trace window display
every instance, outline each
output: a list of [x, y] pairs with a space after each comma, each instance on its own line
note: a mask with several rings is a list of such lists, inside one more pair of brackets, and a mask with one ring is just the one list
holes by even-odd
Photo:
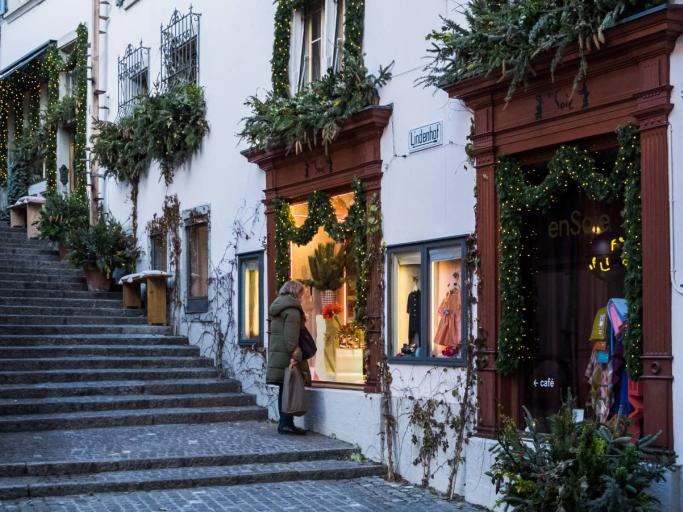
[[[360, 384], [365, 382], [363, 365], [365, 344], [363, 327], [355, 321], [356, 290], [356, 266], [353, 251], [345, 244], [335, 242], [322, 226], [307, 245], [290, 244], [292, 278], [301, 281], [307, 286], [301, 303], [306, 316], [306, 324], [317, 345], [317, 355], [309, 361], [314, 381]], [[332, 196], [332, 202], [338, 220], [343, 222], [354, 199], [354, 193]], [[308, 203], [291, 204], [291, 212], [297, 227], [302, 226], [308, 216]]]
[[393, 347], [391, 353], [392, 357], [410, 360], [456, 359], [461, 357], [464, 324], [462, 303], [463, 261], [464, 243], [460, 241], [439, 242], [389, 249], [390, 285], [390, 336]]
[[238, 256], [239, 264], [239, 281], [238, 286], [239, 308], [239, 328], [240, 336], [239, 343], [244, 344], [251, 344], [262, 341], [261, 320], [263, 314], [262, 279], [262, 253], [255, 254], [242, 255]]

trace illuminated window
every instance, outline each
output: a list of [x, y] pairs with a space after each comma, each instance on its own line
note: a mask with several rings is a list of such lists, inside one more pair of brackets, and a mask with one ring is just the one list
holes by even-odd
[[[315, 358], [310, 361], [314, 380], [325, 382], [336, 382], [361, 385], [365, 382], [363, 361], [365, 342], [363, 330], [355, 319], [356, 292], [355, 279], [357, 274], [354, 254], [350, 245], [337, 242], [321, 227], [308, 244], [302, 246], [291, 243], [291, 278], [303, 281], [306, 285], [301, 305], [306, 315], [308, 328], [316, 342], [318, 349]], [[352, 192], [331, 197], [338, 221], [344, 221], [355, 198]], [[308, 216], [308, 203], [291, 204], [291, 211], [298, 228], [304, 223]]]
[[263, 315], [263, 252], [239, 255], [238, 309], [239, 321], [240, 344], [254, 344], [262, 341], [262, 332], [261, 323]]
[[466, 310], [463, 306], [464, 260], [464, 240], [459, 240], [433, 242], [390, 248], [388, 252], [389, 282], [389, 304], [390, 356], [403, 362], [411, 362], [462, 359], [466, 336]]

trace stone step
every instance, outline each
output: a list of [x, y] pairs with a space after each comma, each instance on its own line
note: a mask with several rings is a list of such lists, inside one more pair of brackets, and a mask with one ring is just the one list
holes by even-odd
[[[122, 292], [92, 292], [85, 290], [76, 291], [54, 290], [26, 289], [15, 289], [11, 290], [5, 289], [0, 289], [0, 296], [7, 298], [18, 299], [75, 299], [97, 300], [101, 299], [110, 300], [118, 300], [120, 305], [122, 302]], [[29, 305], [33, 305], [28, 301], [21, 300], [20, 302]]]
[[118, 345], [114, 346], [104, 345], [72, 345], [50, 346], [9, 346], [0, 344], [0, 359], [39, 358], [84, 357], [92, 356], [127, 357], [199, 357], [200, 353], [199, 347], [190, 345]]
[[116, 300], [121, 306], [124, 295], [120, 292], [90, 292], [86, 290], [76, 291], [52, 290], [36, 290], [16, 289], [14, 290], [0, 290], [0, 296], [12, 299], [22, 304], [35, 305], [29, 301], [36, 299], [71, 299], [95, 301], [100, 300], [105, 300], [109, 301]]
[[5, 304], [0, 300], [0, 315], [51, 316], [99, 316], [106, 317], [110, 316], [133, 317], [144, 316], [144, 310], [140, 309], [131, 309], [123, 308], [119, 302], [115, 303], [114, 307], [96, 307], [96, 304], [91, 303], [90, 307], [86, 307], [64, 306], [61, 301], [53, 301], [54, 306], [32, 306], [23, 304]]
[[0, 256], [7, 258], [17, 255], [21, 256], [30, 255], [39, 255], [52, 256], [56, 258], [58, 257], [58, 250], [50, 247], [33, 246], [25, 244], [14, 246], [10, 245], [8, 246], [0, 245]]
[[201, 466], [166, 468], [149, 471], [128, 471], [108, 472], [68, 476], [6, 478], [0, 481], [0, 498], [5, 499], [111, 492], [123, 492], [210, 486], [220, 486], [257, 483], [265, 483], [302, 480], [338, 480], [381, 475], [384, 471], [382, 466], [374, 463], [331, 459], [333, 460], [303, 460], [288, 462], [263, 463], [223, 466]]
[[23, 261], [16, 261], [12, 263], [6, 262], [0, 263], [0, 272], [18, 272], [29, 273], [38, 272], [51, 274], [55, 272], [59, 272], [68, 275], [76, 275], [80, 276], [84, 275], [83, 270], [72, 266], [66, 262], [62, 261], [43, 261], [25, 260]]
[[173, 379], [165, 380], [139, 381], [141, 380], [125, 381], [73, 382], [6, 385], [0, 387], [0, 399], [17, 399], [63, 397], [80, 397], [98, 395], [114, 396], [151, 394], [156, 395], [192, 393], [237, 393], [241, 391], [241, 386], [238, 381], [229, 379]]
[[34, 272], [24, 272], [16, 271], [4, 272], [0, 271], [0, 281], [17, 281], [32, 282], [36, 281], [53, 283], [57, 282], [62, 283], [70, 283], [81, 284], [86, 283], [85, 277], [82, 271], [77, 274], [70, 273], [68, 274], [57, 271], [50, 272], [38, 269]]
[[[37, 308], [42, 307], [50, 307], [77, 308], [81, 310], [100, 308], [101, 309], [119, 309], [124, 310], [120, 296], [114, 299], [92, 299], [64, 298], [46, 298], [41, 296], [31, 297], [9, 297], [0, 295], [0, 306], [31, 307]], [[125, 311], [140, 313], [144, 310], [129, 309], [125, 309]]]
[[112, 334], [171, 334], [171, 329], [166, 326], [136, 325], [114, 325], [110, 324], [102, 325], [29, 325], [8, 324], [3, 326], [2, 333], [15, 335], [22, 334], [32, 335], [45, 334], [99, 334], [103, 333]]
[[127, 335], [94, 334], [86, 335], [73, 334], [65, 335], [7, 335], [3, 333], [0, 337], [0, 347], [6, 346], [29, 347], [51, 347], [83, 345], [122, 346], [120, 345], [139, 346], [175, 346], [188, 345], [188, 339], [180, 336], [135, 334]]
[[153, 369], [168, 368], [189, 368], [208, 367], [212, 364], [212, 360], [204, 357], [104, 357], [91, 356], [87, 357], [63, 357], [0, 359], [0, 368], [7, 369], [18, 372], [40, 370], [99, 369], [128, 369], [149, 368]]
[[13, 238], [0, 238], [0, 253], [14, 249], [33, 249], [46, 250], [54, 252], [59, 250], [52, 244], [49, 241], [37, 239], [29, 239]]
[[51, 290], [62, 291], [87, 291], [85, 280], [81, 282], [59, 281], [52, 281], [46, 280], [42, 279], [30, 280], [0, 280], [0, 289], [4, 295], [11, 295], [12, 290], [34, 290], [47, 291]]
[[209, 367], [189, 368], [158, 368], [114, 369], [80, 369], [24, 371], [0, 371], [0, 385], [11, 384], [26, 384], [64, 382], [107, 381], [118, 380], [126, 381], [133, 380], [166, 380], [171, 378], [184, 379], [215, 379], [218, 375], [218, 370]]
[[8, 415], [0, 417], [0, 432], [16, 432], [63, 429], [79, 429], [109, 427], [188, 423], [205, 423], [239, 421], [262, 420], [266, 419], [267, 414], [265, 409], [257, 406], [229, 406], [225, 407], [215, 407], [161, 408], [145, 410], [128, 410], [81, 412], [38, 415]]
[[172, 394], [154, 395], [150, 394], [126, 395], [94, 395], [74, 397], [28, 398], [16, 399], [0, 399], [0, 415], [41, 415], [93, 411], [102, 411], [173, 408], [206, 408], [255, 405], [255, 396], [243, 393], [187, 393], [185, 394]]
[[140, 315], [136, 316], [111, 315], [103, 316], [90, 315], [76, 316], [52, 315], [0, 315], [0, 325], [25, 325], [29, 326], [48, 325], [145, 325], [147, 322], [146, 318]]

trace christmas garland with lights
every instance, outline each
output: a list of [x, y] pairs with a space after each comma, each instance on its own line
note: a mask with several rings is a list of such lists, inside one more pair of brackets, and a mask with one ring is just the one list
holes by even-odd
[[357, 271], [356, 280], [356, 321], [364, 324], [367, 320], [368, 284], [371, 262], [367, 247], [368, 222], [366, 193], [363, 183], [356, 179], [353, 184], [354, 200], [344, 221], [338, 222], [329, 194], [314, 191], [308, 198], [308, 215], [303, 225], [297, 228], [288, 202], [281, 198], [274, 198], [273, 203], [275, 211], [275, 264], [276, 282], [278, 289], [290, 278], [291, 259], [290, 254], [290, 242], [299, 245], [307, 245], [322, 226], [332, 239], [339, 243], [348, 243], [352, 248]]
[[532, 186], [528, 183], [518, 162], [513, 157], [503, 157], [496, 163], [496, 184], [500, 207], [500, 294], [502, 307], [496, 370], [503, 375], [512, 375], [532, 358], [534, 346], [529, 337], [525, 310], [527, 306], [522, 274], [521, 250], [523, 235], [524, 213], [532, 210], [547, 211], [572, 184], [576, 182], [591, 200], [601, 201], [616, 197], [624, 197], [623, 226], [625, 240], [622, 255], [625, 268], [624, 294], [628, 304], [628, 325], [623, 339], [624, 355], [629, 377], [635, 380], [640, 377], [642, 370], [640, 358], [642, 351], [642, 278], [639, 133], [637, 127], [630, 125], [617, 129], [619, 150], [611, 172], [600, 169], [587, 151], [576, 147], [561, 146], [548, 163], [548, 173], [541, 183]]
[[363, 61], [362, 46], [365, 4], [364, 0], [347, 0], [345, 6], [344, 29], [345, 34], [342, 55], [343, 64], [338, 72], [331, 69], [319, 80], [291, 96], [290, 91], [289, 68], [292, 16], [295, 10], [305, 9], [312, 0], [277, 0], [274, 35], [273, 56], [271, 61], [272, 79], [272, 89], [263, 100], [255, 96], [249, 97], [245, 103], [252, 111], [252, 115], [243, 120], [245, 124], [240, 134], [254, 148], [262, 149], [283, 143], [289, 151], [294, 149], [297, 153], [321, 143], [326, 146], [335, 139], [343, 122], [354, 114], [378, 100], [377, 90], [391, 79], [389, 68], [380, 67], [377, 76], [368, 73]]
[[[57, 174], [57, 131], [59, 126], [71, 121], [75, 123], [75, 138], [74, 189], [80, 195], [85, 196], [87, 183], [86, 170], [87, 80], [87, 65], [88, 31], [83, 23], [77, 27], [74, 48], [66, 60], [62, 59], [56, 46], [49, 46], [42, 60], [32, 62], [16, 75], [0, 83], [0, 187], [7, 182], [8, 116], [13, 111], [15, 119], [15, 147], [13, 153], [13, 171], [18, 175], [10, 180], [10, 200], [27, 192], [28, 182], [27, 167], [36, 157], [44, 160], [46, 169], [47, 195], [56, 194]], [[60, 73], [73, 72], [75, 87], [72, 95], [59, 99]], [[40, 88], [43, 83], [47, 83], [47, 109], [40, 112]], [[23, 124], [23, 98], [29, 93], [28, 128]]]

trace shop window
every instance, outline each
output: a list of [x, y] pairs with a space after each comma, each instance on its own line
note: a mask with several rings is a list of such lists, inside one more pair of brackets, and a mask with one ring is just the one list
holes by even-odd
[[238, 293], [239, 343], [248, 345], [262, 342], [262, 321], [264, 309], [263, 302], [263, 252], [239, 255], [239, 270]]
[[187, 259], [187, 301], [186, 312], [191, 313], [207, 312], [208, 308], [208, 273], [209, 257], [208, 244], [209, 226], [207, 217], [201, 217], [199, 218], [192, 218], [189, 224], [186, 223]]
[[[621, 259], [623, 243], [622, 218], [623, 198], [594, 202], [574, 185], [546, 212], [533, 211], [524, 214], [523, 253], [534, 256], [522, 259], [521, 275], [527, 298], [525, 319], [529, 336], [533, 338], [535, 349], [532, 361], [521, 370], [521, 400], [536, 418], [542, 418], [556, 412], [568, 391], [576, 398], [576, 418], [591, 417], [605, 422], [614, 414], [631, 412], [627, 390], [628, 385], [620, 339], [610, 319], [621, 325], [618, 315], [624, 312], [624, 264]], [[615, 306], [609, 311], [608, 303]]]
[[200, 14], [194, 13], [190, 7], [189, 13], [182, 15], [179, 11], [175, 10], [168, 25], [161, 27], [161, 81], [162, 89], [168, 90], [176, 86], [192, 83], [198, 83], [199, 71], [199, 42]]
[[150, 236], [150, 263], [153, 270], [167, 271], [167, 237], [165, 233], [159, 232], [160, 233], [155, 233]]
[[467, 309], [463, 307], [465, 294], [463, 288], [465, 267], [464, 262], [465, 247], [463, 238], [455, 240], [432, 242], [389, 248], [388, 252], [390, 353], [393, 360], [407, 363], [420, 362], [432, 364], [436, 362], [453, 363], [462, 360], [466, 337], [466, 319]]
[[[306, 283], [302, 304], [307, 320], [307, 326], [316, 342], [318, 350], [314, 359], [310, 363], [315, 381], [351, 384], [364, 384], [364, 356], [365, 343], [363, 327], [356, 322], [355, 313], [356, 296], [355, 281], [357, 273], [353, 251], [346, 244], [335, 242], [322, 226], [307, 245], [291, 244], [291, 277]], [[346, 219], [355, 194], [349, 193], [331, 197], [338, 221]], [[308, 217], [308, 203], [294, 203], [290, 208], [297, 227], [301, 226]]]

